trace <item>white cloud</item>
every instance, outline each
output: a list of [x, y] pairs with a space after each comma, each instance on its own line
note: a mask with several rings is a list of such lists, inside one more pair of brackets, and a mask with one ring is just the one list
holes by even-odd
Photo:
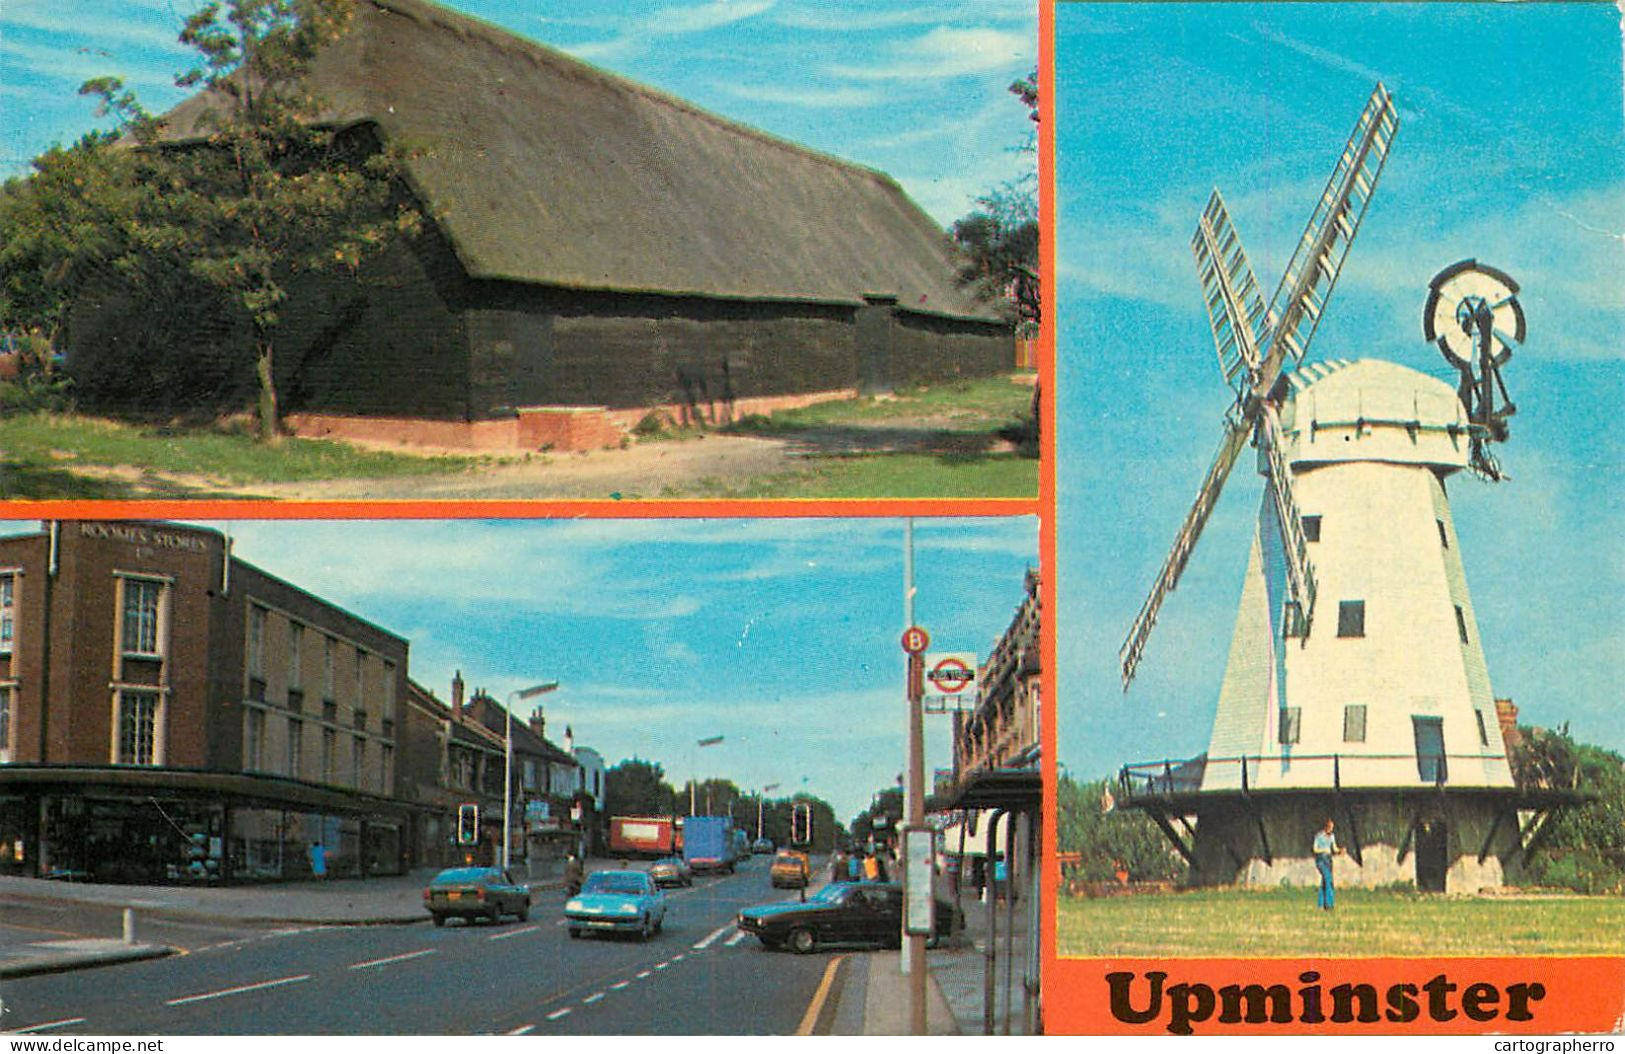
[[1031, 34], [987, 28], [971, 29], [939, 26], [919, 37], [892, 45], [887, 56], [868, 66], [833, 65], [827, 70], [833, 75], [859, 80], [932, 80], [987, 73], [1003, 69], [1017, 69], [1033, 64], [1036, 44]]
[[605, 40], [566, 46], [564, 50], [581, 59], [595, 62], [629, 59], [646, 53], [661, 39], [713, 30], [758, 16], [772, 9], [778, 0], [711, 0], [697, 5], [672, 5], [659, 9], [643, 19], [619, 19], [620, 29], [615, 35]]
[[798, 87], [790, 85], [742, 84], [730, 81], [713, 84], [714, 89], [735, 97], [759, 102], [812, 108], [847, 109], [874, 106], [888, 101], [889, 95], [881, 89], [847, 86], [830, 88]]

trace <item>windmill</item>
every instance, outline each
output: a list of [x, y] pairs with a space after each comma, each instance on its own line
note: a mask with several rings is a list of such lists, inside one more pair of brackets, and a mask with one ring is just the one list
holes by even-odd
[[1309, 840], [1326, 817], [1336, 817], [1349, 852], [1340, 881], [1374, 885], [1412, 879], [1423, 889], [1497, 886], [1536, 830], [1517, 811], [1532, 804], [1514, 788], [1444, 484], [1461, 469], [1502, 478], [1487, 444], [1505, 439], [1511, 406], [1500, 372], [1525, 330], [1510, 277], [1468, 260], [1445, 270], [1431, 285], [1423, 331], [1463, 373], [1459, 390], [1413, 369], [1378, 360], [1306, 362], [1307, 353], [1382, 171], [1398, 124], [1393, 99], [1378, 83], [1349, 136], [1273, 297], [1266, 303], [1221, 196], [1212, 192], [1191, 243], [1221, 373], [1231, 392], [1219, 448], [1119, 655], [1125, 691], [1135, 675], [1163, 602], [1175, 587], [1243, 447], [1254, 446], [1264, 490], [1208, 751], [1193, 759], [1126, 766], [1119, 798], [1157, 821], [1200, 883], [1313, 882]]

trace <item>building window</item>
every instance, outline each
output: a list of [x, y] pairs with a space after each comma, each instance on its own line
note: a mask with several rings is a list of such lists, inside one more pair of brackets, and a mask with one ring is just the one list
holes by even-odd
[[337, 641], [329, 636], [323, 636], [323, 700], [335, 700], [334, 687], [334, 677]]
[[364, 789], [365, 783], [365, 766], [366, 740], [360, 737], [355, 737], [352, 741], [352, 751], [353, 785], [358, 789]]
[[336, 731], [331, 728], [323, 728], [322, 733], [320, 762], [321, 768], [321, 777], [323, 782], [332, 782], [335, 758], [336, 740]]
[[1343, 741], [1356, 743], [1365, 742], [1366, 738], [1366, 730], [1367, 708], [1365, 704], [1351, 704], [1345, 706], [1344, 713]]
[[1442, 548], [1446, 549], [1450, 548], [1449, 543], [1448, 535], [1443, 519], [1436, 519], [1436, 523]]
[[1442, 718], [1413, 716], [1413, 723], [1419, 778], [1425, 783], [1441, 785], [1447, 781], [1447, 769], [1442, 728]]
[[396, 663], [385, 659], [382, 664], [382, 695], [383, 699], [382, 710], [386, 718], [392, 718], [395, 712], [396, 702]]
[[16, 576], [15, 572], [0, 573], [0, 653], [10, 653], [13, 649], [15, 629], [15, 594]]
[[1490, 741], [1485, 716], [1483, 711], [1475, 708], [1474, 713], [1477, 720], [1477, 726], [1480, 739], [1481, 745], [1488, 746]]
[[354, 692], [355, 707], [363, 707], [366, 701], [365, 686], [366, 653], [358, 647], [355, 651]]
[[301, 774], [303, 726], [303, 721], [289, 717], [287, 733], [287, 774], [292, 778], [300, 778]]
[[244, 759], [244, 770], [255, 771], [263, 770], [264, 765], [263, 753], [265, 733], [265, 716], [264, 711], [250, 708], [245, 711]]
[[1462, 644], [1469, 644], [1469, 637], [1463, 607], [1455, 604], [1454, 609], [1459, 637]]
[[1363, 600], [1339, 602], [1338, 623], [1338, 637], [1351, 637], [1356, 638], [1365, 636], [1365, 609]]
[[1301, 516], [1301, 521], [1303, 532], [1306, 542], [1319, 543], [1321, 534], [1321, 514]]
[[1296, 744], [1300, 741], [1301, 725], [1301, 707], [1282, 707], [1280, 711], [1279, 734], [1279, 742], [1284, 745]]
[[149, 766], [157, 764], [157, 734], [159, 697], [157, 692], [124, 690], [120, 692], [118, 698], [119, 720], [119, 746], [116, 761], [120, 764]]
[[0, 760], [10, 761], [12, 745], [11, 741], [13, 721], [13, 688], [9, 686], [0, 686]]
[[151, 580], [123, 578], [123, 591], [122, 649], [124, 653], [148, 656], [160, 656], [159, 620], [163, 583]]
[[267, 610], [259, 605], [250, 605], [249, 610], [247, 652], [248, 673], [251, 677], [263, 680], [265, 676], [265, 636], [267, 616]]
[[287, 656], [287, 685], [290, 690], [302, 691], [302, 642], [305, 629], [303, 625], [297, 622], [289, 622], [289, 640]]
[[393, 747], [386, 744], [381, 747], [381, 793], [388, 794], [393, 793]]

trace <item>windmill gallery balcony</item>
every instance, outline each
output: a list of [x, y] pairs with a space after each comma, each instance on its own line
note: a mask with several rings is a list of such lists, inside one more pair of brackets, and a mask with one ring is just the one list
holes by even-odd
[[[1119, 774], [1120, 798], [1127, 804], [1147, 797], [1161, 799], [1211, 791], [1250, 791], [1288, 787], [1332, 790], [1385, 787], [1401, 789], [1454, 786], [1484, 786], [1484, 766], [1505, 766], [1504, 758], [1491, 754], [1362, 754], [1354, 755], [1281, 753], [1277, 754], [1211, 758], [1205, 754], [1182, 760], [1168, 759], [1124, 765]], [[1459, 771], [1472, 771], [1477, 778], [1450, 780], [1452, 765]]]

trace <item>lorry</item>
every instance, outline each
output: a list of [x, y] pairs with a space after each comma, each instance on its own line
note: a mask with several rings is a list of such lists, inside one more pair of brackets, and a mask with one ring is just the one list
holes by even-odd
[[733, 826], [731, 817], [689, 816], [684, 824], [683, 857], [695, 873], [722, 871], [733, 874], [735, 866]]
[[678, 851], [677, 825], [671, 816], [616, 816], [610, 818], [608, 845], [611, 855], [649, 857], [669, 856]]

